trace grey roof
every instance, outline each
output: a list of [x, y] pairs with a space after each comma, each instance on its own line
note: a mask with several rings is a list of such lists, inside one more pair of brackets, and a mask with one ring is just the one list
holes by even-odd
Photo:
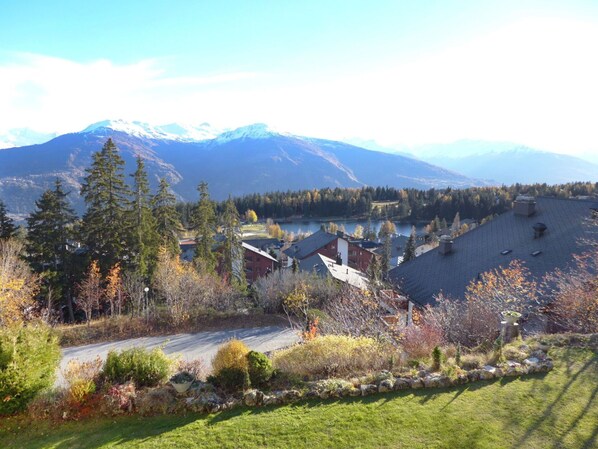
[[[406, 244], [409, 238], [408, 236], [403, 235], [399, 234], [391, 237], [391, 259], [395, 259], [403, 256], [405, 249]], [[382, 255], [384, 252], [384, 248], [382, 242], [380, 246], [373, 251], [377, 254]]]
[[264, 257], [269, 259], [274, 262], [278, 262], [277, 260], [268, 253], [247, 243], [244, 240], [242, 243], [243, 248], [258, 254]]
[[[480, 226], [454, 239], [453, 249], [449, 254], [443, 255], [436, 249], [429, 251], [413, 260], [400, 265], [389, 272], [391, 281], [413, 300], [421, 304], [429, 304], [433, 302], [433, 297], [441, 292], [456, 298], [462, 298], [470, 281], [477, 278], [479, 274], [500, 267], [505, 267], [514, 259], [522, 261], [536, 280], [540, 280], [543, 276], [557, 268], [564, 269], [571, 264], [573, 255], [585, 251], [579, 240], [587, 236], [587, 220], [591, 215], [591, 209], [596, 209], [598, 205], [595, 201], [572, 200], [540, 197], [536, 201], [536, 213], [529, 217], [515, 215], [511, 210]], [[547, 226], [547, 230], [541, 238], [534, 238], [533, 225], [540, 222]], [[536, 251], [542, 251], [536, 257], [531, 254]], [[500, 254], [506, 250], [512, 250], [507, 254]]]
[[283, 252], [288, 256], [300, 260], [310, 255], [314, 252], [336, 239], [337, 235], [326, 232], [322, 230], [319, 230], [302, 240], [292, 245]]
[[352, 268], [346, 265], [339, 265], [334, 260], [320, 254], [315, 254], [305, 259], [299, 261], [299, 269], [302, 271], [315, 273], [322, 277], [329, 276], [335, 279], [361, 289], [366, 289], [368, 286], [368, 280], [365, 274], [358, 270]]
[[264, 250], [274, 247], [278, 248], [283, 245], [280, 240], [275, 238], [244, 238], [243, 241], [254, 247]]

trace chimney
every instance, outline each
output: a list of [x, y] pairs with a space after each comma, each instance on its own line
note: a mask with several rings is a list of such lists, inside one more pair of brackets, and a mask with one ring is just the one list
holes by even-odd
[[342, 258], [341, 253], [337, 253], [336, 260], [336, 264], [341, 265], [342, 265]]
[[534, 196], [524, 195], [519, 195], [513, 203], [513, 210], [515, 215], [523, 216], [528, 217], [532, 216], [535, 212], [536, 202]]
[[540, 222], [533, 225], [534, 234], [534, 238], [541, 238], [546, 230], [547, 230], [547, 226], [543, 223], [540, 223]]
[[337, 236], [338, 237], [343, 238], [344, 236], [344, 235], [343, 231], [337, 230], [336, 234]]
[[440, 237], [439, 248], [439, 250], [440, 254], [444, 255], [448, 254], [452, 252], [453, 242], [452, 238], [448, 235], [444, 235]]

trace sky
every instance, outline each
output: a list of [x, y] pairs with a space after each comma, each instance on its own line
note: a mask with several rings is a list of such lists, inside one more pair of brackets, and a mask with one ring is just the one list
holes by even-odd
[[335, 139], [373, 139], [386, 146], [411, 146], [429, 143], [446, 143], [462, 139], [510, 141], [537, 148], [571, 154], [598, 154], [598, 1], [503, 0], [499, 1], [311, 1], [156, 1], [112, 0], [94, 1], [0, 0], [0, 134], [21, 126], [43, 132], [73, 132], [104, 119], [140, 120], [154, 124], [208, 122], [219, 128], [231, 128], [258, 122], [295, 134]]

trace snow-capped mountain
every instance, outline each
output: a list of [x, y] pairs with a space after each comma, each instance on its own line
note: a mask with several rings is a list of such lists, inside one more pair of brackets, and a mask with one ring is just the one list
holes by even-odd
[[38, 144], [46, 142], [57, 136], [57, 133], [49, 133], [39, 132], [26, 128], [15, 128], [17, 129], [12, 129], [0, 135], [0, 151], [1, 149]]
[[70, 198], [77, 210], [82, 212], [83, 204], [79, 194], [81, 183], [92, 160], [92, 154], [100, 149], [110, 137], [118, 147], [125, 162], [125, 173], [132, 173], [135, 169], [135, 159], [138, 155], [144, 159], [151, 186], [155, 191], [160, 178], [166, 178], [180, 201], [195, 201], [197, 197], [197, 186], [201, 180], [208, 182], [211, 196], [219, 201], [231, 196], [276, 190], [292, 190], [331, 187], [361, 187], [366, 185], [422, 188], [439, 187], [463, 187], [477, 184], [476, 181], [454, 172], [408, 157], [369, 150], [337, 141], [304, 137], [276, 131], [263, 124], [257, 124], [219, 133], [206, 124], [190, 127], [174, 124], [162, 126], [153, 126], [145, 123], [114, 120], [100, 122], [89, 126], [80, 132], [61, 135], [43, 144], [0, 150], [0, 196], [13, 214], [25, 214], [31, 211], [43, 190], [50, 188], [57, 177], [62, 179], [70, 192]]
[[120, 119], [115, 120], [106, 120], [95, 123], [85, 128], [81, 133], [104, 133], [108, 130], [122, 132], [132, 136], [143, 138], [152, 139], [170, 140], [186, 142], [197, 142], [212, 139], [218, 136], [220, 132], [207, 123], [203, 123], [197, 126], [177, 123], [172, 123], [165, 125], [152, 125], [144, 122], [136, 121], [127, 121]]

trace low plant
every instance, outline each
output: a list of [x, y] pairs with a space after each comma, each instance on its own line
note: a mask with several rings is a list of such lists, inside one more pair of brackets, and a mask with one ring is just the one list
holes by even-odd
[[135, 406], [135, 401], [137, 397], [137, 392], [134, 383], [128, 382], [121, 385], [112, 385], [103, 397], [103, 413], [109, 416], [133, 411]]
[[111, 382], [122, 384], [132, 380], [138, 387], [155, 386], [164, 381], [168, 376], [170, 369], [171, 361], [164, 353], [161, 349], [148, 350], [143, 348], [131, 348], [120, 352], [112, 351], [109, 352], [103, 367], [103, 374], [105, 378]]
[[466, 354], [462, 355], [461, 360], [461, 368], [466, 370], [477, 369], [483, 367], [486, 361], [486, 357], [482, 354], [471, 353], [473, 354]]
[[461, 366], [461, 344], [459, 343], [457, 343], [455, 355], [455, 363], [457, 366]]
[[442, 352], [439, 346], [435, 346], [432, 352], [432, 362], [433, 360], [432, 367], [433, 371], [439, 371], [442, 365]]
[[70, 360], [63, 372], [63, 376], [67, 385], [66, 389], [68, 401], [72, 404], [81, 404], [92, 394], [96, 391], [97, 385], [100, 375], [102, 365], [102, 361], [98, 356], [95, 360], [81, 362], [76, 359]]
[[217, 376], [222, 369], [236, 368], [242, 370], [247, 368], [247, 357], [246, 357], [250, 350], [241, 340], [233, 339], [220, 347], [217, 352], [212, 361], [212, 368], [215, 376]]
[[253, 386], [263, 386], [269, 381], [273, 373], [273, 368], [270, 359], [263, 353], [255, 351], [251, 351], [247, 354], [248, 372], [250, 381]]
[[403, 349], [411, 359], [421, 359], [429, 357], [434, 348], [443, 344], [443, 336], [441, 328], [431, 323], [425, 322], [419, 326], [413, 325], [407, 327], [402, 336], [401, 341]]
[[170, 378], [170, 382], [180, 384], [189, 382], [193, 382], [195, 379], [191, 374], [185, 371], [183, 371], [177, 373]]
[[316, 382], [314, 386], [316, 391], [320, 392], [324, 392], [333, 393], [340, 391], [346, 391], [350, 390], [355, 387], [351, 382], [343, 379], [331, 378], [322, 380]]
[[387, 368], [390, 355], [397, 350], [389, 344], [381, 343], [371, 338], [363, 337], [352, 337], [337, 335], [318, 336], [312, 340], [275, 353], [273, 357], [273, 364], [275, 368], [288, 373], [295, 374], [310, 379], [315, 379], [334, 376], [343, 376], [358, 375]]
[[41, 324], [22, 326], [8, 326], [0, 329], [0, 415], [14, 413], [25, 409], [30, 401], [40, 392], [53, 384], [60, 357], [60, 351], [57, 339], [49, 327]]
[[178, 372], [186, 372], [192, 375], [195, 380], [204, 380], [208, 371], [203, 360], [201, 359], [193, 359], [191, 360], [179, 360], [177, 367]]

